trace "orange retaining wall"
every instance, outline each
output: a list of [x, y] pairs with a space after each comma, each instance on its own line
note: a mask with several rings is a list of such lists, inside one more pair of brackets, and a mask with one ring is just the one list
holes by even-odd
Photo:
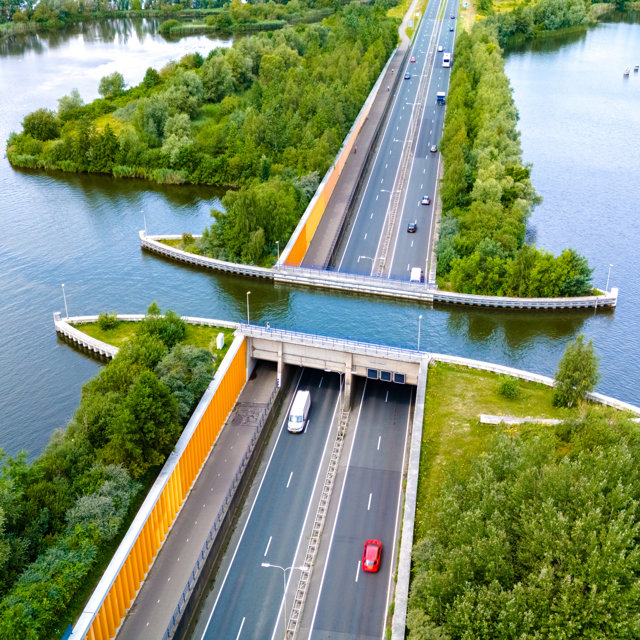
[[[166, 468], [168, 476], [140, 530], [86, 632], [78, 637], [87, 637], [93, 640], [107, 640], [113, 638], [161, 547], [164, 540], [183, 503], [219, 434], [246, 381], [246, 341], [242, 338], [235, 338], [241, 342], [232, 358], [209, 399], [206, 392], [200, 403], [209, 402], [187, 441], [177, 445], [177, 461], [169, 459], [156, 482], [162, 481], [161, 477]], [[139, 514], [145, 509], [146, 500], [140, 509]], [[135, 530], [135, 519], [129, 531]], [[200, 404], [194, 413], [194, 418], [200, 408]], [[127, 543], [126, 535], [122, 545]], [[210, 389], [216, 382], [215, 377]]]

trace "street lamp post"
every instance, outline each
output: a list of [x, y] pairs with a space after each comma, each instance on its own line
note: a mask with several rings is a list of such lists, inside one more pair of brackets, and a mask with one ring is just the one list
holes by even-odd
[[283, 612], [284, 634], [284, 639], [286, 640], [287, 636], [287, 622], [286, 615], [287, 611], [286, 600], [286, 572], [292, 570], [296, 569], [302, 571], [306, 571], [308, 567], [304, 566], [298, 566], [284, 567], [277, 565], [265, 562], [260, 565], [265, 568], [276, 568], [281, 570], [283, 574], [283, 579], [284, 607]]
[[65, 292], [65, 286], [63, 283], [62, 286], [61, 284], [63, 296], [65, 309], [65, 316], [68, 320], [69, 315], [68, 313], [66, 297]]
[[247, 309], [247, 324], [250, 324], [250, 319], [249, 300], [249, 296], [251, 293], [251, 291], [247, 291], [246, 293]]
[[605, 290], [607, 293], [609, 289], [609, 285], [611, 269], [613, 266], [613, 264], [609, 264], [607, 280]]
[[418, 317], [418, 331], [417, 346], [417, 350], [420, 351], [420, 347], [421, 329], [421, 325], [422, 315], [421, 313]]

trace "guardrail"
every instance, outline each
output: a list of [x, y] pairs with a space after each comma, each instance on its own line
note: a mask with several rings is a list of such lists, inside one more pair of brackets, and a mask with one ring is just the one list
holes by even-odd
[[322, 268], [302, 267], [281, 264], [272, 269], [223, 261], [186, 252], [159, 242], [158, 238], [178, 238], [182, 236], [147, 236], [144, 231], [139, 231], [141, 247], [169, 258], [204, 268], [242, 275], [269, 279], [288, 284], [298, 284], [339, 290], [415, 300], [497, 308], [550, 310], [561, 309], [576, 309], [606, 307], [616, 307], [619, 289], [613, 288], [602, 295], [560, 298], [525, 298], [494, 296], [487, 296], [441, 291], [431, 284], [415, 283], [395, 277], [352, 274]]
[[156, 236], [148, 236], [144, 230], [140, 230], [139, 234], [141, 246], [148, 250], [161, 255], [190, 264], [220, 271], [247, 276], [273, 279], [273, 271], [268, 268], [219, 260], [191, 253], [166, 245], [159, 241], [161, 239], [177, 239], [183, 237], [174, 235]]
[[185, 587], [176, 606], [170, 622], [161, 640], [168, 640], [172, 638], [179, 623], [187, 603], [204, 567], [212, 544], [216, 537], [218, 531], [223, 522], [228, 510], [229, 505], [245, 470], [247, 464], [254, 450], [256, 443], [268, 416], [279, 388], [275, 386], [265, 408], [260, 415], [250, 442], [230, 486], [207, 537]]
[[[100, 355], [107, 358], [113, 358], [119, 352], [119, 348], [99, 340], [72, 326], [72, 324], [83, 324], [97, 322], [99, 315], [74, 316], [62, 319], [60, 312], [53, 312], [54, 324], [56, 332], [79, 345]], [[188, 324], [229, 328], [237, 329], [238, 323], [228, 321], [197, 317], [183, 316], [180, 318]], [[140, 322], [147, 316], [143, 314], [116, 314], [116, 320], [126, 322]]]
[[240, 324], [238, 328], [239, 334], [249, 337], [262, 338], [303, 345], [325, 348], [333, 350], [358, 354], [375, 356], [410, 362], [419, 362], [426, 353], [409, 349], [356, 341], [300, 332], [270, 328], [254, 325]]

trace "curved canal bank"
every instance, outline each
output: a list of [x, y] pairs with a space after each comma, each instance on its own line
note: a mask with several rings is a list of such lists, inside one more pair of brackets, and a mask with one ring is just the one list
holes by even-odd
[[[420, 314], [421, 348], [442, 353], [454, 353], [553, 376], [566, 342], [581, 331], [594, 340], [604, 378], [597, 390], [630, 402], [640, 402], [634, 373], [640, 365], [640, 295], [635, 289], [639, 260], [632, 231], [639, 186], [634, 180], [640, 109], [637, 76], [623, 86], [619, 62], [630, 56], [627, 44], [640, 41], [640, 25], [608, 22], [595, 28], [576, 41], [541, 52], [520, 52], [507, 57], [507, 72], [515, 88], [525, 160], [534, 162], [533, 180], [544, 201], [530, 220], [538, 244], [555, 252], [572, 245], [595, 266], [595, 285], [604, 289], [609, 263], [614, 263], [609, 284], [622, 292], [616, 312], [567, 311], [548, 314], [418, 305], [403, 301], [360, 299], [349, 296], [198, 271], [141, 253], [136, 235], [146, 217], [149, 233], [199, 233], [210, 222], [209, 210], [216, 202], [216, 191], [186, 187], [162, 187], [138, 182], [117, 182], [98, 176], [36, 174], [11, 170], [5, 157], [0, 160], [0, 188], [5, 197], [0, 215], [0, 290], [3, 295], [0, 340], [0, 444], [11, 454], [25, 447], [31, 458], [41, 452], [55, 428], [63, 427], [78, 405], [81, 385], [94, 375], [99, 365], [56, 340], [51, 329], [51, 310], [65, 311], [60, 284], [64, 283], [70, 315], [126, 308], [142, 314], [153, 300], [181, 314], [246, 320], [248, 289], [252, 322], [415, 348]], [[71, 42], [61, 39], [49, 44], [44, 40], [3, 54], [0, 82], [0, 133], [4, 140], [27, 113], [41, 106], [56, 108], [57, 99], [77, 86], [85, 100], [96, 94], [98, 78], [116, 69], [96, 62], [118, 51], [122, 59], [160, 45], [168, 57], [180, 57], [167, 42], [122, 35], [105, 43], [95, 34]], [[551, 107], [554, 121], [544, 121]], [[612, 119], [614, 131], [602, 128]], [[547, 76], [554, 89], [543, 85]]]

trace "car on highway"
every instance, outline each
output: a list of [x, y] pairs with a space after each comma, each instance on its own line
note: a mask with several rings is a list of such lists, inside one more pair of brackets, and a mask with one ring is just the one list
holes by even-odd
[[416, 58], [412, 56], [410, 59], [411, 64], [412, 63], [415, 63], [416, 62]]
[[379, 569], [382, 550], [382, 544], [379, 540], [372, 539], [365, 541], [362, 561], [362, 569], [366, 572], [377, 572]]
[[454, 26], [452, 25], [450, 25], [449, 30], [451, 32], [455, 31], [454, 30]]
[[424, 195], [421, 200], [421, 205], [429, 205], [431, 202], [430, 198], [428, 195]]
[[411, 79], [411, 74], [408, 72], [407, 71], [404, 75], [404, 79], [406, 80]]
[[439, 52], [443, 52], [444, 48], [443, 50], [443, 45], [438, 45], [437, 51]]
[[451, 19], [455, 19], [455, 15], [453, 14], [451, 14], [450, 17]]
[[430, 147], [430, 152], [432, 153], [436, 153], [438, 150], [438, 148], [436, 144], [432, 144]]
[[415, 222], [410, 222], [408, 223], [407, 232], [410, 233], [416, 233], [417, 229], [417, 222], [413, 221]]

